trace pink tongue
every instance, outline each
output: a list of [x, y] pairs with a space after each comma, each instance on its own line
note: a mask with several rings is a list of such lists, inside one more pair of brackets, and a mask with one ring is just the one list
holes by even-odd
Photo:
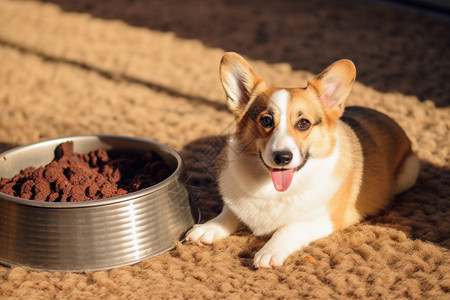
[[277, 191], [284, 191], [288, 189], [291, 183], [293, 177], [294, 169], [271, 169], [271, 175], [274, 186]]

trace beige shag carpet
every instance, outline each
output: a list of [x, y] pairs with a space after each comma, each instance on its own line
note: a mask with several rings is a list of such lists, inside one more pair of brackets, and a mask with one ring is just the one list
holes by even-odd
[[398, 197], [389, 209], [377, 216], [314, 243], [289, 257], [282, 268], [254, 270], [252, 266], [252, 257], [265, 241], [242, 231], [210, 247], [179, 243], [174, 250], [129, 266], [108, 270], [77, 273], [39, 272], [20, 267], [0, 266], [0, 299], [143, 299], [152, 298], [179, 299], [258, 299], [262, 298], [371, 299], [450, 299], [450, 293], [450, 26], [449, 19], [407, 9], [399, 9], [369, 1], [260, 1], [140, 0], [20, 1], [0, 0], [0, 150], [51, 138], [87, 134], [120, 134], [156, 140], [174, 147], [185, 156], [189, 184], [196, 187], [195, 199], [202, 212], [203, 222], [220, 212], [221, 205], [211, 165], [233, 123], [218, 76], [218, 65], [223, 52], [233, 50], [246, 56], [270, 84], [286, 86], [303, 86], [310, 77], [338, 58], [350, 58], [356, 63], [358, 74], [349, 102], [374, 108], [388, 114], [401, 124], [411, 139], [422, 163], [419, 181], [413, 189]]

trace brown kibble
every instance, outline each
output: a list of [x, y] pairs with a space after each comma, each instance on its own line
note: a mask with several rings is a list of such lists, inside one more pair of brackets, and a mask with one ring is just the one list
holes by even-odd
[[80, 186], [73, 186], [71, 190], [71, 196], [70, 201], [73, 202], [79, 202], [88, 200], [88, 198], [85, 194], [85, 193], [84, 189]]
[[96, 175], [93, 181], [99, 186], [100, 186], [106, 181], [108, 180], [103, 176], [101, 174], [97, 174], [99, 175]]
[[100, 149], [96, 151], [95, 151], [99, 161], [103, 162], [101, 163], [106, 163], [109, 159], [109, 157], [106, 151], [101, 149]]
[[49, 165], [45, 170], [43, 174], [45, 179], [50, 183], [52, 183], [56, 181], [59, 178], [63, 176], [64, 176], [62, 167], [55, 161], [52, 161]]
[[72, 185], [86, 185], [90, 178], [89, 177], [89, 169], [83, 167], [78, 165], [73, 165], [71, 166], [70, 167], [66, 169], [67, 177]]
[[92, 182], [87, 188], [86, 191], [86, 195], [91, 198], [94, 199], [94, 198], [97, 194], [99, 191], [99, 187], [97, 183], [96, 182]]
[[100, 192], [103, 196], [103, 198], [107, 198], [115, 196], [114, 195], [114, 185], [111, 183], [107, 181], [100, 187]]
[[5, 179], [0, 182], [0, 192], [7, 194], [11, 196], [16, 196], [16, 191], [15, 193], [14, 187], [15, 183], [10, 181], [6, 179]]
[[127, 191], [121, 188], [120, 187], [117, 191], [117, 196], [119, 196], [124, 195], [128, 193]]
[[34, 197], [34, 200], [45, 202], [47, 200], [48, 196], [48, 194], [42, 193], [36, 193]]
[[117, 169], [113, 171], [111, 175], [111, 177], [110, 177], [113, 182], [117, 182], [120, 181], [121, 177], [121, 174], [119, 169]]
[[31, 194], [35, 183], [33, 180], [27, 180], [22, 184], [20, 192], [20, 195], [27, 194]]
[[74, 194], [76, 195], [72, 195], [70, 199], [70, 202], [79, 202], [88, 201], [89, 199], [85, 195], [81, 194]]
[[109, 165], [104, 165], [106, 166], [103, 166], [100, 172], [100, 174], [107, 180], [111, 180], [109, 179], [113, 177], [112, 175], [114, 171], [113, 167]]
[[61, 158], [65, 156], [69, 156], [73, 155], [73, 143], [72, 141], [68, 141], [59, 145], [55, 150], [55, 161], [57, 161], [61, 159]]
[[85, 194], [84, 189], [80, 186], [76, 185], [78, 186], [72, 186], [71, 190], [71, 194], [73, 195], [78, 194], [84, 195]]
[[150, 152], [143, 155], [119, 153], [111, 154], [103, 150], [94, 150], [84, 154], [73, 153], [73, 142], [66, 142], [55, 148], [55, 159], [48, 165], [36, 168], [28, 167], [11, 179], [0, 179], [0, 191], [10, 195], [32, 200], [54, 202], [75, 202], [93, 200], [119, 196], [145, 188], [162, 181], [170, 175], [170, 169], [156, 153]]
[[[45, 201], [50, 194], [51, 192], [50, 185], [47, 181], [43, 180], [39, 180], [35, 185], [35, 188], [34, 186], [36, 197], [35, 195], [36, 200], [43, 201]], [[38, 198], [38, 193], [40, 199], [36, 199]]]
[[52, 193], [48, 198], [48, 202], [55, 202], [57, 201], [59, 197], [59, 193]]
[[63, 193], [70, 189], [71, 184], [70, 183], [66, 178], [67, 177], [63, 176], [57, 179], [55, 186], [55, 190], [59, 192], [63, 192]]
[[33, 180], [37, 181], [42, 179], [44, 178], [43, 174], [45, 170], [44, 167], [41, 167], [37, 168], [33, 171], [32, 176], [31, 176]]
[[94, 155], [91, 155], [89, 160], [91, 168], [92, 167], [97, 167], [98, 158]]
[[29, 167], [25, 169], [18, 175], [21, 175], [23, 177], [31, 177], [33, 173], [33, 172], [37, 169], [33, 167]]
[[24, 193], [20, 194], [20, 198], [26, 199], [28, 200], [32, 199], [33, 195], [31, 192], [29, 193]]

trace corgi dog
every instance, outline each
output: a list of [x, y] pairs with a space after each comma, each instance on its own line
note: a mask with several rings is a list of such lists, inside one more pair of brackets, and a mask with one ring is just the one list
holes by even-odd
[[282, 265], [286, 258], [311, 242], [359, 222], [368, 216], [376, 214], [386, 207], [393, 196], [407, 190], [415, 184], [419, 171], [419, 160], [412, 150], [410, 141], [399, 125], [382, 113], [364, 107], [349, 107], [344, 111], [345, 103], [355, 81], [356, 71], [353, 62], [345, 59], [335, 62], [314, 78], [303, 88], [280, 88], [268, 87], [263, 80], [239, 54], [226, 52], [220, 63], [220, 77], [227, 96], [228, 105], [236, 120], [236, 131], [230, 137], [222, 154], [226, 162], [219, 166], [218, 181], [219, 189], [224, 202], [223, 210], [217, 217], [203, 224], [196, 224], [186, 235], [186, 240], [202, 244], [210, 244], [226, 237], [245, 225], [257, 236], [269, 236], [270, 240], [254, 255], [254, 267], [259, 268], [269, 268]]

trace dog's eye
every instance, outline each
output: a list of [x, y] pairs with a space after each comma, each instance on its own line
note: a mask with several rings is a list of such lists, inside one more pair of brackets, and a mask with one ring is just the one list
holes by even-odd
[[272, 128], [273, 126], [273, 117], [270, 115], [265, 115], [260, 118], [260, 124], [265, 128]]
[[297, 122], [296, 127], [300, 130], [305, 131], [309, 129], [311, 126], [311, 122], [309, 120], [305, 119], [301, 119]]

